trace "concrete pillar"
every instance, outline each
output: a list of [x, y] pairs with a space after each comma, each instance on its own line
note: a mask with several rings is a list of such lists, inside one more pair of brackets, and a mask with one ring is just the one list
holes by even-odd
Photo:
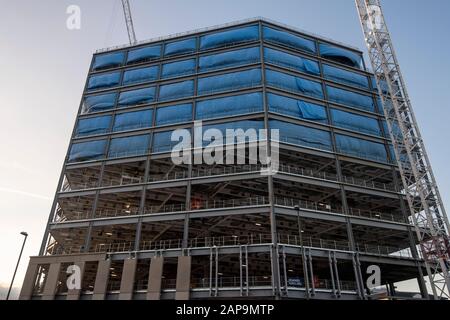
[[163, 269], [164, 257], [152, 257], [150, 265], [148, 282], [147, 295], [147, 300], [160, 300], [161, 288], [162, 277]]
[[134, 283], [137, 263], [137, 259], [133, 259], [132, 258], [124, 260], [124, 264], [122, 274], [120, 289], [119, 300], [131, 300], [133, 295], [134, 289]]
[[82, 288], [83, 279], [86, 262], [75, 262], [74, 265], [78, 266], [80, 269], [80, 289], [69, 289], [67, 295], [66, 300], [79, 300]]
[[191, 256], [180, 256], [178, 258], [177, 275], [175, 300], [189, 300], [190, 288], [191, 264]]
[[39, 265], [31, 260], [30, 261], [27, 268], [27, 269], [19, 297], [19, 300], [30, 300], [33, 294], [33, 292], [35, 285], [37, 275], [38, 271]]
[[104, 300], [106, 296], [107, 286], [108, 284], [110, 268], [111, 264], [111, 260], [107, 259], [109, 260], [105, 260], [99, 261], [98, 266], [96, 277], [92, 299], [93, 300]]
[[42, 300], [54, 300], [55, 295], [60, 273], [61, 266], [61, 262], [51, 263], [50, 266], [49, 271], [47, 275], [47, 279], [45, 285], [42, 297]]

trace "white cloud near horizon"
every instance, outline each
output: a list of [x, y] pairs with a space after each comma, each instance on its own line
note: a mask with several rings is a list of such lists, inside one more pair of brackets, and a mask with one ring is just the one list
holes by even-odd
[[47, 200], [51, 200], [52, 198], [48, 196], [38, 194], [20, 190], [10, 188], [0, 187], [0, 192], [12, 193], [21, 195], [38, 199]]

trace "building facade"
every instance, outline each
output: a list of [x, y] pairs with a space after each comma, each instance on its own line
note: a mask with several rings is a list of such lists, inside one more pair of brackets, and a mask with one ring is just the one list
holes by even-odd
[[[135, 45], [102, 50], [94, 55], [40, 253], [30, 259], [20, 299], [210, 299], [221, 298], [368, 299], [367, 278], [377, 266], [382, 282], [394, 296], [396, 282], [415, 278], [425, 299], [426, 289], [423, 281], [424, 265], [416, 249], [416, 242], [376, 87], [371, 73], [366, 71], [361, 51], [260, 18], [154, 40]], [[236, 152], [231, 161], [175, 163], [170, 153], [179, 142], [171, 140], [173, 131], [180, 129], [195, 136], [200, 120], [204, 132], [212, 128], [228, 139], [227, 129], [277, 129], [278, 134], [268, 138], [278, 141], [276, 162], [278, 170], [269, 174], [264, 163], [252, 161], [251, 144], [264, 139], [260, 136], [231, 144]], [[77, 265], [81, 279], [79, 289], [67, 285], [67, 267]], [[203, 140], [201, 146], [190, 144], [189, 148], [202, 151], [206, 146]]]

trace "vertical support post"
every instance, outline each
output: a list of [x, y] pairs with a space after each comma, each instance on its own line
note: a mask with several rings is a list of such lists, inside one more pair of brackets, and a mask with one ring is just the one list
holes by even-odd
[[308, 300], [310, 297], [309, 281], [308, 270], [307, 255], [306, 255], [304, 247], [302, 247], [302, 253], [301, 251], [302, 256], [303, 268], [304, 277], [305, 291], [305, 295]]
[[47, 281], [46, 281], [42, 297], [42, 300], [54, 300], [55, 295], [60, 273], [61, 266], [61, 262], [51, 263], [50, 266], [49, 271], [47, 277]]
[[336, 256], [336, 252], [333, 251], [333, 262], [335, 274], [337, 285], [337, 296], [340, 297], [341, 295], [341, 289], [339, 273], [338, 268], [337, 260]]
[[313, 270], [312, 257], [311, 252], [310, 250], [308, 256], [310, 272], [311, 282], [311, 295], [313, 296], [315, 295], [315, 291], [314, 274]]
[[29, 300], [32, 298], [33, 292], [35, 286], [39, 265], [33, 261], [33, 258], [31, 258], [29, 263], [27, 269], [25, 276], [19, 296], [19, 300]]
[[163, 270], [164, 258], [161, 256], [154, 256], [151, 260], [150, 267], [149, 271], [148, 284], [146, 299], [149, 300], [160, 300], [161, 290], [161, 286]]
[[190, 295], [190, 288], [191, 266], [191, 256], [179, 256], [178, 259], [177, 276], [176, 283], [176, 287], [175, 300], [188, 300]]
[[134, 283], [138, 259], [130, 257], [130, 258], [125, 260], [123, 269], [122, 274], [120, 289], [119, 300], [131, 300], [133, 296], [134, 288]]
[[335, 297], [337, 296], [336, 289], [336, 287], [334, 277], [333, 264], [331, 256], [331, 252], [328, 252], [328, 256], [329, 264], [330, 273], [332, 285], [332, 291]]
[[109, 259], [105, 259], [107, 260], [103, 260], [99, 261], [98, 266], [93, 293], [92, 300], [105, 300], [107, 289], [111, 264], [111, 260]]

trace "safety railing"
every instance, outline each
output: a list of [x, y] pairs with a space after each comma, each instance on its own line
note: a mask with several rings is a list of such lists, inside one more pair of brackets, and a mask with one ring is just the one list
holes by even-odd
[[344, 183], [353, 184], [351, 185], [356, 185], [368, 188], [385, 190], [390, 191], [396, 191], [396, 187], [395, 184], [391, 183], [384, 183], [373, 181], [356, 178], [355, 177], [343, 176], [342, 178]]
[[202, 177], [222, 175], [228, 175], [235, 174], [261, 171], [264, 167], [260, 164], [245, 164], [238, 166], [227, 166], [211, 168], [203, 169], [192, 169], [192, 177]]
[[64, 181], [61, 187], [60, 192], [67, 192], [88, 189], [95, 188], [99, 186], [98, 179], [98, 174], [96, 178], [92, 178], [92, 176], [84, 175], [75, 175], [71, 174], [70, 179], [66, 176], [64, 177]]
[[119, 243], [104, 243], [96, 244], [94, 248], [94, 252], [127, 252], [134, 251], [134, 242], [123, 242]]
[[[240, 236], [235, 235], [229, 236], [207, 237], [201, 237], [189, 239], [187, 243], [187, 248], [205, 248], [229, 246], [256, 245], [272, 244], [272, 238], [270, 234], [248, 234], [250, 235]], [[277, 240], [278, 244], [311, 248], [316, 248], [329, 250], [348, 251], [352, 251], [351, 244], [347, 241], [339, 241], [327, 239], [316, 238], [309, 236], [304, 236], [285, 234], [277, 234]], [[412, 250], [408, 247], [384, 246], [360, 243], [355, 243], [355, 251], [362, 253], [384, 256], [407, 258], [413, 258]], [[143, 251], [173, 249], [182, 249], [183, 239], [167, 239], [169, 240], [149, 241], [142, 241], [139, 250]], [[94, 245], [90, 251], [97, 252], [128, 252], [135, 251], [135, 241], [129, 241], [127, 242], [99, 243]], [[67, 247], [57, 245], [48, 250], [48, 255], [82, 253], [84, 246], [77, 246]]]
[[130, 207], [128, 208], [124, 207], [126, 208], [110, 209], [97, 209], [95, 213], [95, 218], [105, 218], [112, 217], [127, 216], [138, 215], [139, 213], [139, 207]]
[[[341, 214], [345, 214], [343, 208], [338, 206], [334, 206], [328, 203], [313, 202], [311, 201], [294, 199], [290, 198], [276, 197], [274, 203], [277, 205], [284, 206], [292, 208], [296, 206], [302, 209], [334, 213]], [[362, 209], [349, 207], [348, 212], [349, 215], [354, 216], [373, 219], [387, 221], [392, 222], [396, 222], [405, 223], [405, 220], [402, 215]]]
[[175, 172], [171, 172], [164, 174], [152, 174], [148, 177], [148, 181], [151, 182], [165, 181], [176, 180], [185, 179], [189, 176], [187, 171], [173, 171]]
[[102, 182], [102, 187], [119, 186], [137, 184], [143, 183], [144, 182], [144, 178], [142, 175], [141, 177], [127, 176], [124, 175], [119, 178], [104, 178]]

